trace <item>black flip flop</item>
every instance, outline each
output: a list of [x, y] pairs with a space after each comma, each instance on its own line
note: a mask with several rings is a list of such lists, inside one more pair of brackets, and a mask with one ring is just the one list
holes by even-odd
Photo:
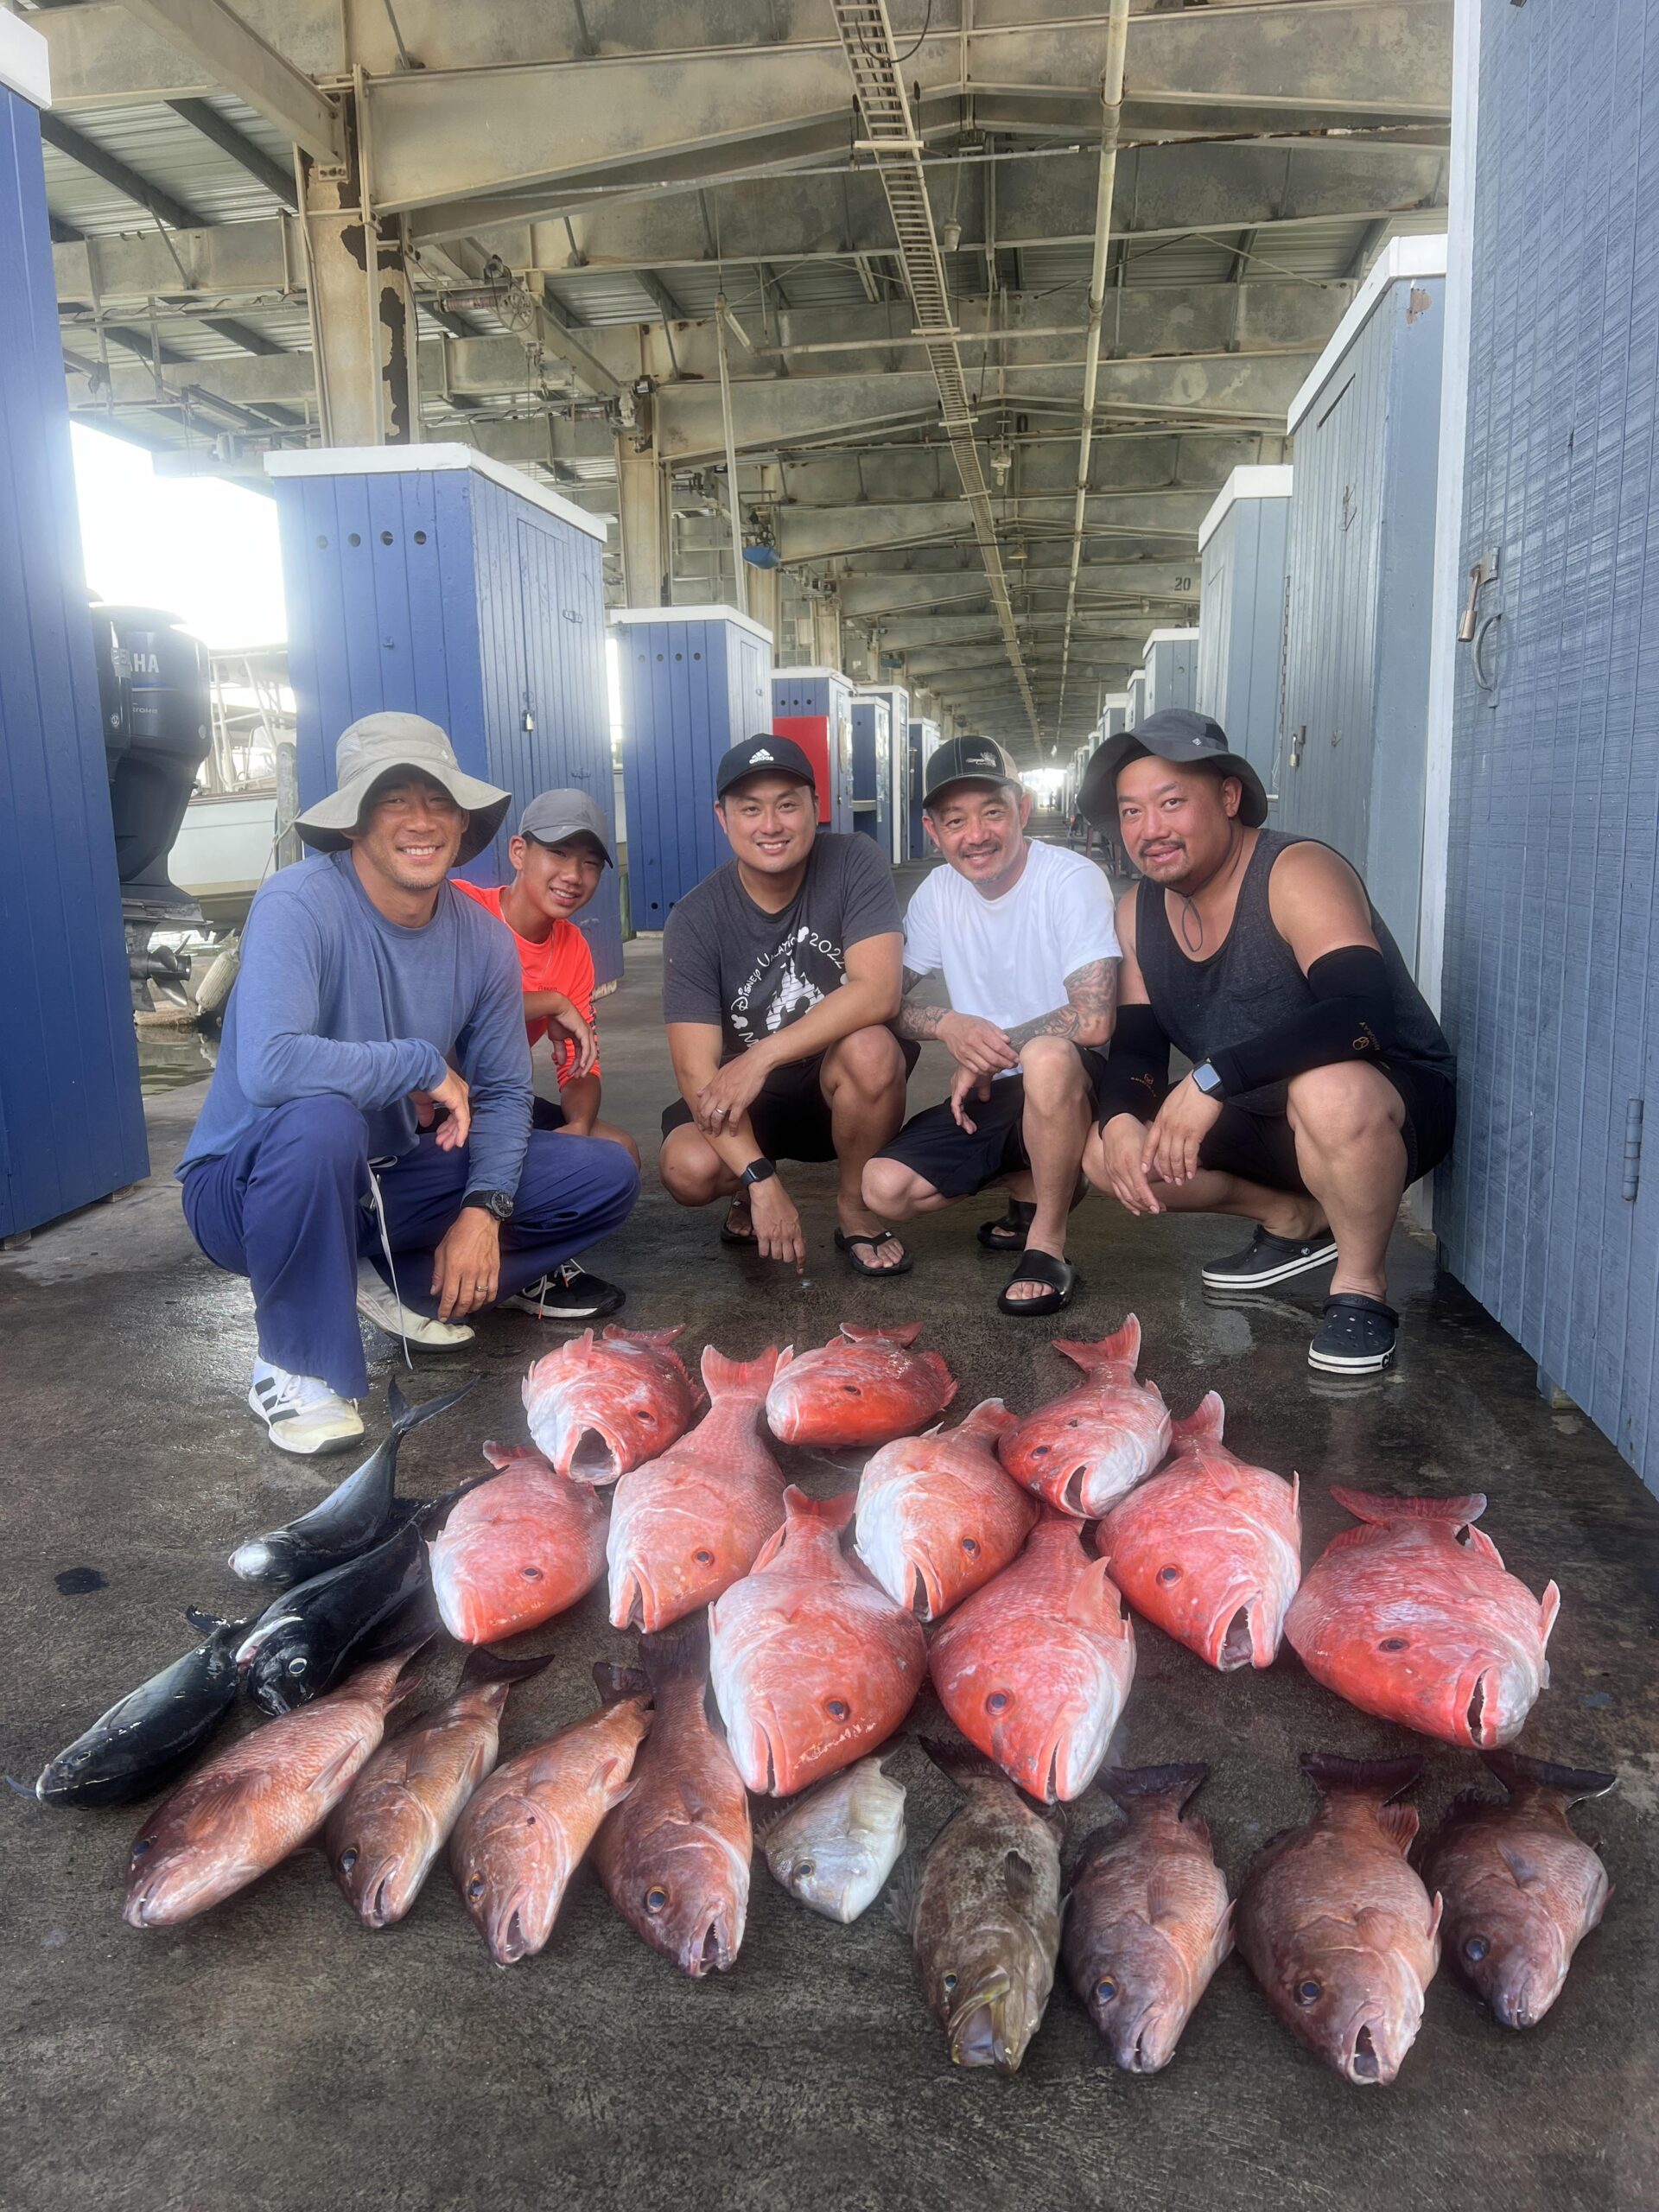
[[747, 1234], [734, 1230], [729, 1225], [731, 1214], [734, 1208], [728, 1204], [727, 1215], [723, 1220], [719, 1233], [719, 1240], [722, 1246], [748, 1249], [756, 1246], [759, 1240], [752, 1230]]
[[1034, 1202], [1027, 1202], [1010, 1197], [1005, 1215], [1001, 1218], [983, 1223], [977, 1229], [977, 1241], [981, 1246], [992, 1251], [1014, 1253], [1023, 1251], [1027, 1237], [1037, 1210]]
[[900, 1241], [894, 1232], [884, 1229], [870, 1233], [846, 1233], [836, 1228], [834, 1239], [836, 1249], [848, 1257], [850, 1268], [855, 1274], [873, 1279], [900, 1276], [911, 1272], [914, 1259], [906, 1252], [901, 1262], [893, 1267], [875, 1267], [859, 1258], [856, 1247], [869, 1246], [873, 1253], [886, 1241]]
[[[1063, 1310], [1071, 1301], [1080, 1280], [1077, 1269], [1068, 1262], [1040, 1250], [1027, 1250], [1022, 1256], [1003, 1292], [1000, 1294], [996, 1304], [1002, 1313], [1018, 1318], [1043, 1318]], [[1033, 1298], [1013, 1301], [1007, 1292], [1022, 1281], [1045, 1285], [1045, 1294]]]

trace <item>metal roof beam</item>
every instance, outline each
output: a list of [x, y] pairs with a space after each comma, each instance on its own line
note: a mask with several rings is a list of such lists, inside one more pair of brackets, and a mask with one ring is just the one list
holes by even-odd
[[49, 111], [42, 111], [39, 120], [44, 142], [175, 231], [192, 229], [202, 224], [202, 217], [161, 188], [143, 178], [124, 162]]
[[285, 169], [204, 99], [187, 98], [169, 101], [171, 111], [257, 181], [281, 205], [293, 212], [297, 212], [297, 194], [292, 169]]
[[[129, 12], [201, 68], [209, 82], [241, 98], [320, 163], [340, 163], [346, 158], [346, 139], [340, 110], [304, 73], [218, 0], [123, 0]], [[143, 95], [129, 91], [129, 99]]]

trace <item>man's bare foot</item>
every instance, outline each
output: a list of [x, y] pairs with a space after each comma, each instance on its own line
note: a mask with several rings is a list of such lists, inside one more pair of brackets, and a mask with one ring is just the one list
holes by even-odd
[[[877, 1245], [860, 1244], [856, 1257], [864, 1263], [861, 1271], [875, 1275], [899, 1272], [906, 1256], [906, 1248], [898, 1236], [888, 1233]], [[842, 1204], [837, 1206], [838, 1227], [844, 1239], [880, 1236], [887, 1225], [866, 1208]]]

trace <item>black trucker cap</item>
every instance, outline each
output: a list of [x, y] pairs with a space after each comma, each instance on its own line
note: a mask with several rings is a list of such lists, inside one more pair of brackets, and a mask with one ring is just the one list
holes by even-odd
[[1115, 828], [1117, 820], [1116, 787], [1122, 767], [1152, 754], [1178, 766], [1213, 766], [1238, 779], [1243, 786], [1238, 817], [1246, 826], [1261, 826], [1267, 819], [1268, 800], [1257, 772], [1247, 760], [1231, 750], [1224, 732], [1215, 720], [1191, 709], [1168, 709], [1152, 715], [1134, 728], [1109, 738], [1090, 757], [1079, 787], [1077, 810], [1096, 827]]
[[929, 806], [946, 787], [960, 782], [975, 781], [1018, 786], [1020, 779], [1008, 755], [998, 743], [986, 737], [968, 735], [950, 739], [936, 747], [924, 766], [923, 806]]
[[782, 775], [810, 785], [816, 783], [815, 772], [807, 753], [793, 740], [767, 733], [756, 734], [728, 748], [720, 761], [716, 775], [716, 798], [723, 798], [730, 787], [751, 775], [766, 773]]

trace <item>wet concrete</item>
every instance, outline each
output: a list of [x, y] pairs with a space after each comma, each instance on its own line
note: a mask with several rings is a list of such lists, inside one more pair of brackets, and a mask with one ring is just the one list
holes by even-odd
[[[1303, 1477], [1308, 1557], [1342, 1524], [1326, 1484], [1490, 1493], [1486, 1527], [1529, 1585], [1562, 1584], [1552, 1684], [1526, 1731], [1531, 1751], [1620, 1771], [1621, 1791], [1580, 1818], [1600, 1836], [1618, 1893], [1551, 2017], [1529, 2034], [1506, 2032], [1444, 1971], [1400, 2082], [1382, 2092], [1350, 2088], [1289, 2041], [1236, 1959], [1224, 1966], [1166, 2073], [1144, 2081], [1115, 2074], [1064, 1988], [1019, 2078], [955, 2074], [913, 1980], [905, 1939], [879, 1906], [845, 1930], [793, 1906], [757, 1860], [749, 1936], [732, 1975], [693, 1986], [643, 1947], [583, 1877], [542, 1958], [504, 1972], [492, 1967], [441, 1872], [402, 1929], [363, 1933], [309, 1854], [192, 1927], [139, 1935], [118, 1917], [131, 1811], [67, 1815], [3, 1796], [0, 1901], [12, 1990], [4, 2201], [16, 2208], [425, 2208], [568, 2203], [601, 2212], [997, 2206], [1623, 2208], [1656, 2201], [1655, 1875], [1659, 1506], [1588, 1422], [1539, 1400], [1531, 1363], [1402, 1231], [1394, 1261], [1405, 1327], [1398, 1370], [1374, 1386], [1325, 1385], [1305, 1365], [1314, 1294], [1221, 1308], [1200, 1294], [1198, 1262], [1238, 1241], [1226, 1224], [1133, 1221], [1093, 1200], [1076, 1216], [1074, 1251], [1086, 1278], [1067, 1333], [1101, 1334], [1133, 1307], [1146, 1327], [1146, 1368], [1180, 1411], [1216, 1386], [1240, 1451]], [[222, 1564], [233, 1542], [314, 1501], [323, 1478], [264, 1446], [242, 1404], [254, 1338], [247, 1292], [195, 1253], [167, 1176], [201, 1095], [190, 1088], [149, 1101], [156, 1177], [132, 1196], [55, 1227], [0, 1264], [9, 1573], [3, 1764], [25, 1777], [106, 1703], [191, 1641], [181, 1608], [246, 1602]], [[812, 1264], [800, 1287], [715, 1243], [715, 1218], [682, 1215], [655, 1186], [595, 1266], [629, 1285], [631, 1322], [688, 1322], [688, 1342], [749, 1355], [767, 1340], [822, 1341], [840, 1319], [921, 1318], [962, 1378], [961, 1407], [996, 1392], [1023, 1410], [1065, 1382], [1044, 1331], [994, 1313], [1004, 1267], [972, 1242], [985, 1202], [917, 1226], [915, 1274], [892, 1286], [853, 1281], [831, 1250], [828, 1174], [792, 1174], [812, 1235]], [[1307, 1811], [1296, 1751], [1424, 1751], [1427, 1815], [1479, 1776], [1473, 1757], [1409, 1740], [1319, 1691], [1289, 1654], [1268, 1675], [1220, 1677], [1143, 1624], [1138, 1678], [1116, 1751], [1126, 1763], [1205, 1758], [1215, 1771], [1200, 1802], [1233, 1878], [1264, 1838]], [[410, 1440], [404, 1486], [434, 1493], [470, 1469], [484, 1437], [523, 1435], [518, 1379], [550, 1332], [504, 1314], [454, 1363], [419, 1357], [421, 1394], [475, 1366], [486, 1379], [463, 1411]], [[671, 1090], [655, 1007], [656, 950], [641, 944], [603, 1018], [607, 1112], [646, 1136]], [[556, 1666], [514, 1697], [504, 1741], [521, 1745], [591, 1707], [590, 1662], [626, 1652], [596, 1596], [525, 1645], [555, 1649]], [[953, 1796], [910, 1743], [893, 1763], [912, 1791], [912, 1840], [926, 1842]], [[1095, 1792], [1070, 1810], [1071, 1848], [1109, 1810]], [[842, 1486], [833, 1469], [785, 1453], [812, 1491]], [[930, 1055], [912, 1096], [943, 1090]]]

